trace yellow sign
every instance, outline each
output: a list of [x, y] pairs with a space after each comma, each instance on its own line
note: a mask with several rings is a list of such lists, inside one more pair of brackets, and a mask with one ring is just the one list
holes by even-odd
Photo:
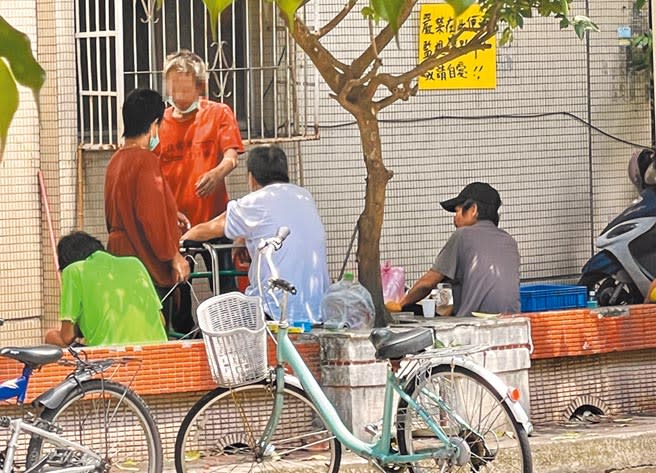
[[[492, 37], [488, 42], [491, 48], [474, 51], [443, 64], [429, 71], [418, 79], [419, 89], [481, 89], [496, 88], [496, 38]], [[456, 41], [456, 46], [464, 46], [480, 26], [482, 15], [479, 4], [474, 4], [456, 18], [452, 7], [447, 4], [435, 4], [422, 4], [420, 9], [419, 40], [419, 63], [437, 53], [448, 45], [449, 40], [453, 35], [462, 30], [470, 28], [474, 31], [463, 31]]]

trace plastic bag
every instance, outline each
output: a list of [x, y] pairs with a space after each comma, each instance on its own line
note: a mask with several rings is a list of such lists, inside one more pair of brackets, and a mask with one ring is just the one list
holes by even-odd
[[392, 301], [400, 301], [403, 297], [405, 293], [405, 275], [403, 267], [393, 266], [390, 261], [385, 261], [381, 266], [381, 274], [383, 297], [385, 303]]
[[368, 329], [373, 327], [375, 312], [374, 305], [370, 293], [366, 288], [357, 282], [342, 280], [329, 286], [321, 301], [321, 312], [324, 325], [325, 328], [340, 329], [346, 328], [355, 329]]

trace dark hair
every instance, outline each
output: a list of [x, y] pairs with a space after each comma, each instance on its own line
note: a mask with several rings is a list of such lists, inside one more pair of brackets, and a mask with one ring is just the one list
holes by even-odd
[[122, 113], [124, 125], [124, 131], [123, 136], [126, 138], [133, 138], [145, 134], [154, 121], [160, 122], [163, 116], [165, 105], [160, 94], [152, 89], [142, 88], [138, 88], [133, 90], [127, 95], [123, 104]]
[[262, 187], [274, 182], [281, 182], [288, 183], [289, 179], [287, 158], [284, 151], [280, 148], [276, 146], [258, 146], [249, 151], [247, 162], [247, 171], [251, 173], [253, 177]]
[[477, 219], [478, 221], [487, 220], [492, 221], [497, 227], [499, 223], [498, 207], [487, 203], [482, 203], [477, 201], [473, 199], [467, 199], [462, 206], [462, 210], [463, 212], [471, 208], [473, 204], [477, 205], [478, 216]]
[[104, 247], [99, 240], [83, 231], [73, 231], [59, 240], [57, 247], [57, 253], [60, 271], [75, 262], [84, 260], [96, 251], [104, 251]]

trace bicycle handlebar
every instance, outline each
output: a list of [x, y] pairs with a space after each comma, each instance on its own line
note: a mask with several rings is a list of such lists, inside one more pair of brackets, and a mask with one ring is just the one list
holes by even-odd
[[262, 253], [264, 249], [268, 247], [272, 247], [274, 252], [281, 248], [284, 240], [290, 235], [290, 230], [287, 226], [283, 226], [278, 228], [275, 236], [270, 238], [261, 240], [258, 246], [258, 251]]
[[262, 282], [260, 275], [260, 268], [262, 256], [265, 259], [271, 273], [271, 277], [267, 281], [271, 289], [277, 288], [283, 291], [280, 307], [280, 323], [286, 323], [287, 315], [287, 300], [288, 294], [296, 294], [297, 291], [293, 284], [279, 277], [279, 273], [272, 259], [272, 254], [281, 248], [283, 241], [287, 238], [290, 233], [290, 228], [282, 226], [278, 230], [275, 236], [270, 238], [261, 240], [258, 245], [257, 266], [257, 282], [260, 295], [263, 295]]

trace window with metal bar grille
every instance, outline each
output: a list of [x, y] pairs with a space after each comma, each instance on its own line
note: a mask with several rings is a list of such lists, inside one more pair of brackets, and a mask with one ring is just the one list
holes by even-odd
[[[295, 77], [304, 55], [298, 55], [275, 6], [262, 0], [242, 0], [235, 2], [223, 12], [218, 22], [216, 41], [212, 37], [209, 17], [201, 0], [164, 0], [161, 10], [154, 9], [154, 0], [76, 0], [76, 29], [79, 139], [86, 148], [114, 147], [118, 144], [122, 131], [120, 106], [126, 93], [137, 87], [149, 87], [159, 91], [166, 98], [162, 71], [166, 55], [181, 49], [189, 49], [207, 61], [209, 74], [207, 94], [210, 99], [227, 103], [235, 112], [244, 140], [250, 143], [318, 138], [317, 133], [316, 81]], [[300, 87], [304, 87], [302, 104], [298, 99]]]

